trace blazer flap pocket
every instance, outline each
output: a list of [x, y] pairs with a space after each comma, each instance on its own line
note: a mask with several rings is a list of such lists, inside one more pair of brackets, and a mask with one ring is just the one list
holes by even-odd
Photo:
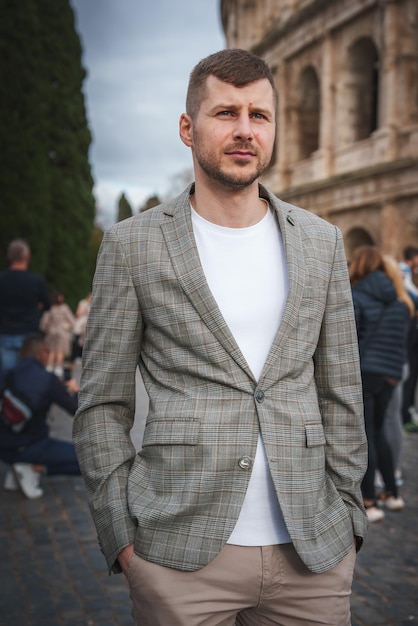
[[198, 441], [199, 427], [199, 421], [195, 420], [175, 420], [162, 419], [158, 420], [152, 420], [146, 424], [142, 445], [143, 447], [157, 445], [196, 445]]
[[323, 446], [326, 444], [326, 440], [322, 423], [305, 423], [306, 443], [307, 447]]

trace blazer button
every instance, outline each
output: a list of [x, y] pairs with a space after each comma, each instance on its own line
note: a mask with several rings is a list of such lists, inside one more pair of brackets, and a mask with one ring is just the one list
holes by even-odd
[[250, 457], [246, 456], [243, 457], [239, 459], [238, 463], [241, 468], [241, 469], [246, 470], [251, 469], [252, 465], [253, 465], [253, 461]]
[[263, 391], [259, 390], [257, 390], [255, 396], [256, 401], [260, 403], [261, 403], [264, 401], [265, 397]]

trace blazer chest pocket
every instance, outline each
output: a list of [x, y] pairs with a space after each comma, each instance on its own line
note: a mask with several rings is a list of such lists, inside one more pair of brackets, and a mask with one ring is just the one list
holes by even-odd
[[198, 440], [200, 425], [198, 420], [175, 420], [161, 419], [159, 420], [152, 420], [146, 424], [143, 440], [142, 447], [161, 445], [197, 445]]
[[326, 440], [322, 424], [318, 423], [305, 423], [306, 442], [306, 446], [309, 448], [319, 446], [325, 446]]

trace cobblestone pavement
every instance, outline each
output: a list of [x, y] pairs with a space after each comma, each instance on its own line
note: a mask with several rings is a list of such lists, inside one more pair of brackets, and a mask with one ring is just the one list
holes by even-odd
[[418, 434], [412, 433], [404, 436], [403, 467], [406, 482], [400, 491], [407, 505], [402, 512], [387, 512], [384, 520], [370, 525], [364, 545], [357, 558], [352, 598], [352, 626], [405, 626], [418, 623]]
[[[7, 492], [0, 488], [0, 626], [132, 626], [128, 588], [123, 575], [108, 577], [104, 559], [97, 546], [96, 535], [86, 502], [83, 481], [78, 477], [52, 477], [43, 479], [44, 497], [37, 500], [28, 500], [19, 492]], [[405, 435], [404, 458], [405, 486], [401, 489], [407, 505], [402, 513], [388, 513], [383, 521], [371, 526], [364, 547], [358, 555], [352, 599], [352, 626], [407, 626], [418, 622], [418, 474], [417, 470], [418, 434]], [[53, 420], [53, 433], [69, 436], [71, 429], [71, 419], [57, 412]], [[0, 486], [2, 484], [7, 467], [0, 463]], [[136, 439], [140, 439], [141, 425], [136, 430]]]

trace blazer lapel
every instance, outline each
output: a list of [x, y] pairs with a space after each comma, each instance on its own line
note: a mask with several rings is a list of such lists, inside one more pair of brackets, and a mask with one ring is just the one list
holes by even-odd
[[260, 186], [260, 195], [268, 200], [276, 212], [283, 241], [288, 273], [288, 295], [280, 326], [268, 356], [261, 376], [264, 380], [269, 379], [269, 372], [273, 382], [277, 382], [277, 374], [278, 362], [281, 358], [282, 351], [286, 343], [286, 339], [297, 323], [299, 311], [304, 291], [305, 276], [303, 247], [297, 218], [293, 214], [291, 205], [283, 203]]
[[166, 219], [161, 226], [172, 264], [180, 285], [205, 324], [241, 368], [253, 379], [253, 376], [244, 357], [241, 352], [209, 288], [203, 271], [194, 237], [189, 204], [190, 188], [173, 203], [170, 203], [165, 209]]
[[[190, 186], [179, 198], [164, 209], [167, 219], [161, 226], [170, 257], [180, 285], [206, 325], [240, 367], [254, 380], [254, 377], [231, 332], [223, 317], [207, 283], [200, 261], [193, 233], [189, 204]], [[260, 194], [267, 199], [276, 212], [283, 241], [286, 258], [289, 290], [281, 323], [263, 369], [262, 378], [268, 379], [269, 371], [273, 381], [277, 381], [277, 368], [287, 336], [296, 325], [300, 306], [303, 297], [305, 277], [303, 248], [297, 218], [293, 215], [291, 205], [283, 203], [260, 186]]]

